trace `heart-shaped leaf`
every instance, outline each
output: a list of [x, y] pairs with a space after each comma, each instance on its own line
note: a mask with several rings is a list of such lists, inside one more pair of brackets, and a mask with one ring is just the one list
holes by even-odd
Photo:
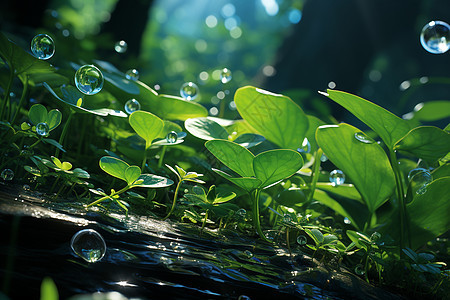
[[228, 132], [223, 127], [213, 120], [205, 117], [198, 118], [193, 118], [185, 120], [185, 127], [187, 131], [196, 137], [204, 140], [223, 139], [227, 140], [228, 136]]
[[387, 146], [392, 149], [397, 141], [404, 137], [409, 131], [411, 129], [407, 121], [400, 118], [381, 107], [371, 102], [357, 96], [345, 92], [334, 90], [327, 90], [327, 94], [323, 93], [332, 100], [344, 107], [378, 134]]
[[289, 177], [298, 171], [303, 164], [302, 156], [296, 151], [285, 149], [278, 149], [259, 153], [253, 160], [253, 167], [255, 176], [261, 181], [260, 189], [266, 187], [285, 178]]
[[264, 141], [265, 139], [264, 137], [258, 134], [248, 133], [244, 133], [236, 138], [234, 141], [236, 143], [246, 148], [249, 148], [258, 145]]
[[307, 117], [300, 107], [288, 97], [276, 94], [250, 86], [246, 86], [238, 89], [235, 94], [234, 100], [236, 104], [239, 114], [254, 128], [267, 139], [273, 142], [282, 148], [295, 150], [300, 147], [305, 136], [309, 125]]
[[61, 166], [61, 169], [64, 170], [68, 171], [69, 170], [72, 168], [72, 164], [69, 162], [63, 162]]
[[243, 177], [250, 177], [255, 175], [253, 169], [253, 160], [254, 156], [249, 150], [233, 142], [226, 140], [212, 140], [205, 143], [205, 147], [218, 159], [228, 167], [232, 170], [238, 174]]
[[62, 115], [60, 111], [56, 109], [54, 109], [49, 112], [48, 111], [47, 119], [47, 123], [49, 127], [49, 130], [52, 130], [59, 126], [59, 123], [60, 125], [62, 119]]
[[161, 131], [164, 127], [164, 122], [159, 118], [153, 114], [145, 111], [134, 111], [129, 117], [129, 122], [131, 126], [139, 136], [143, 138], [146, 142], [146, 149], [150, 147], [153, 140], [158, 137]]
[[262, 182], [258, 179], [253, 177], [248, 177], [234, 178], [230, 175], [220, 170], [215, 169], [213, 168], [212, 170], [221, 176], [226, 179], [245, 190], [245, 191], [250, 192], [254, 190], [260, 186]]
[[173, 184], [174, 182], [170, 179], [156, 175], [152, 174], [141, 174], [137, 180], [136, 179], [137, 184], [133, 185], [134, 187], [155, 188], [160, 188], [169, 186]]
[[413, 129], [395, 145], [395, 149], [405, 151], [425, 160], [431, 162], [433, 162], [446, 155], [450, 150], [450, 135], [448, 132], [444, 131], [439, 128], [431, 126], [422, 126]]
[[125, 171], [124, 176], [128, 185], [130, 185], [134, 183], [139, 177], [141, 174], [141, 169], [137, 166], [129, 166]]
[[47, 122], [47, 114], [48, 116], [47, 110], [44, 105], [38, 104], [34, 104], [30, 109], [28, 115], [30, 120], [33, 125], [36, 125], [42, 122]]
[[330, 160], [349, 177], [359, 191], [370, 212], [373, 212], [384, 203], [393, 192], [395, 187], [395, 182], [394, 173], [390, 164], [389, 160], [381, 146], [376, 143], [364, 143], [355, 138], [355, 134], [360, 133], [360, 130], [348, 124], [343, 123], [339, 125], [323, 126], [319, 127], [316, 133], [316, 139], [319, 145]]
[[104, 171], [110, 175], [120, 179], [123, 180], [128, 183], [127, 179], [125, 176], [125, 172], [128, 168], [129, 166], [127, 163], [120, 159], [113, 157], [109, 156], [105, 156], [100, 159], [99, 164], [100, 168]]

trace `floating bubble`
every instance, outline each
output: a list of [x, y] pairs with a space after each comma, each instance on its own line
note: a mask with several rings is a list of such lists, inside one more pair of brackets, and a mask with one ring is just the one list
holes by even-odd
[[328, 159], [326, 155], [324, 154], [323, 153], [321, 157], [320, 158], [321, 163], [322, 162], [326, 162]]
[[345, 181], [345, 177], [344, 173], [340, 170], [334, 170], [330, 172], [330, 174], [329, 179], [333, 186], [337, 186], [342, 185]]
[[172, 131], [168, 133], [166, 137], [166, 141], [169, 143], [176, 143], [178, 138], [178, 134], [174, 131]]
[[49, 126], [47, 123], [43, 122], [36, 124], [36, 133], [41, 136], [48, 136], [50, 131]]
[[423, 27], [420, 37], [420, 41], [424, 49], [429, 52], [433, 54], [441, 54], [447, 52], [450, 48], [450, 27], [447, 23], [440, 21], [431, 21]]
[[246, 217], [246, 213], [247, 213], [245, 209], [241, 208], [242, 209], [238, 209], [235, 214], [239, 217], [244, 218]]
[[117, 53], [125, 53], [127, 51], [128, 47], [128, 45], [126, 41], [122, 40], [117, 42], [116, 41], [114, 48]]
[[418, 195], [424, 194], [427, 190], [427, 186], [432, 182], [433, 178], [431, 174], [427, 169], [421, 168], [417, 168], [412, 170], [408, 173], [408, 179], [410, 182], [413, 193], [420, 194]]
[[355, 271], [356, 274], [361, 276], [365, 274], [365, 270], [363, 265], [362, 264], [358, 264], [357, 266], [356, 264]]
[[345, 217], [343, 221], [345, 224], [351, 224], [351, 220], [349, 218]]
[[14, 177], [14, 172], [10, 169], [4, 169], [1, 173], [0, 175], [3, 180], [6, 181], [11, 181]]
[[377, 232], [373, 232], [370, 238], [370, 240], [373, 242], [375, 242], [381, 239], [381, 234]]
[[54, 55], [55, 49], [55, 45], [53, 40], [49, 35], [45, 34], [38, 34], [32, 39], [31, 46], [31, 50], [34, 56], [42, 60], [46, 60], [50, 58]]
[[232, 74], [230, 70], [227, 68], [223, 68], [220, 75], [221, 82], [224, 84], [230, 82], [232, 78]]
[[185, 99], [191, 101], [189, 100], [194, 100], [198, 95], [198, 87], [195, 83], [191, 82], [187, 82], [183, 84], [180, 89], [180, 95]]
[[80, 67], [75, 74], [75, 83], [77, 88], [83, 93], [87, 95], [92, 95], [96, 94], [101, 91], [104, 81], [103, 75], [101, 71], [97, 67], [93, 65], [85, 65]]
[[126, 72], [125, 77], [129, 80], [137, 81], [139, 78], [139, 71], [135, 69], [131, 69]]
[[301, 234], [301, 235], [298, 236], [296, 240], [299, 245], [306, 245], [307, 243], [307, 238], [306, 236]]
[[311, 146], [309, 140], [306, 138], [305, 137], [300, 148], [297, 149], [298, 152], [303, 153], [310, 153], [311, 149]]
[[131, 114], [136, 111], [140, 110], [141, 106], [139, 102], [135, 99], [130, 99], [125, 103], [124, 108], [127, 114]]
[[71, 247], [74, 253], [83, 259], [88, 262], [96, 262], [102, 259], [106, 252], [106, 245], [104, 240], [102, 236], [96, 231], [92, 229], [85, 229], [78, 232], [72, 237], [71, 242]]
[[356, 132], [354, 135], [355, 139], [363, 143], [370, 144], [374, 143], [374, 140], [366, 135], [362, 132]]
[[30, 191], [31, 189], [32, 188], [28, 185], [27, 184], [23, 185], [22, 189], [25, 191]]

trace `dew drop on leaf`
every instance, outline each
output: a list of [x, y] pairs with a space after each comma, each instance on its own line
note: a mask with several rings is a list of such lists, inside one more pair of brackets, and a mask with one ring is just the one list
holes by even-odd
[[374, 242], [375, 242], [381, 239], [381, 234], [377, 232], [373, 232], [370, 238], [371, 241]]
[[131, 114], [136, 111], [140, 110], [141, 106], [139, 102], [135, 99], [130, 99], [125, 103], [124, 108], [127, 114]]
[[166, 137], [166, 141], [169, 143], [176, 143], [178, 138], [178, 134], [174, 131], [172, 131], [168, 133]]
[[441, 54], [447, 52], [450, 48], [450, 25], [442, 21], [431, 21], [423, 27], [420, 37], [420, 41], [424, 49], [429, 52], [433, 54]]
[[298, 236], [296, 240], [299, 245], [306, 245], [307, 243], [307, 238], [306, 236], [301, 234], [301, 235]]
[[194, 100], [198, 95], [198, 87], [195, 83], [191, 82], [187, 82], [183, 84], [180, 89], [180, 95], [185, 99], [189, 101]]
[[92, 229], [85, 229], [78, 232], [72, 237], [71, 242], [71, 248], [75, 254], [83, 259], [88, 262], [96, 262], [102, 259], [106, 252], [106, 245], [104, 240], [102, 236], [96, 231]]
[[357, 266], [356, 264], [355, 271], [356, 274], [361, 276], [365, 274], [364, 266], [362, 264], [358, 264]]
[[420, 194], [424, 194], [427, 190], [427, 186], [432, 182], [433, 178], [431, 174], [427, 169], [421, 168], [417, 168], [412, 170], [408, 173], [408, 179], [410, 182], [413, 193]]
[[321, 163], [322, 162], [326, 162], [328, 159], [326, 155], [324, 154], [323, 153], [321, 157], [320, 158]]
[[122, 40], [116, 42], [114, 48], [117, 53], [125, 53], [127, 51], [128, 47], [128, 45], [126, 41]]
[[0, 175], [3, 180], [6, 181], [11, 181], [14, 177], [14, 172], [10, 169], [4, 169], [1, 173]]
[[136, 81], [139, 79], [139, 71], [135, 69], [131, 69], [127, 71], [125, 75], [126, 79]]
[[242, 208], [240, 209], [238, 209], [235, 214], [239, 217], [244, 218], [246, 217], [246, 210]]
[[36, 124], [36, 133], [41, 136], [48, 136], [50, 131], [49, 126], [47, 123], [43, 122]]
[[75, 74], [75, 84], [79, 91], [87, 95], [92, 95], [96, 94], [101, 91], [104, 81], [103, 74], [98, 68], [93, 65], [84, 65], [77, 70]]
[[232, 74], [230, 70], [228, 68], [224, 68], [221, 72], [220, 77], [222, 83], [224, 84], [230, 82], [232, 78]]
[[31, 46], [31, 50], [34, 56], [38, 58], [38, 59], [45, 60], [49, 59], [54, 55], [55, 51], [55, 45], [53, 40], [49, 35], [45, 34], [38, 34], [32, 39]]
[[356, 139], [357, 140], [363, 143], [370, 144], [374, 143], [374, 140], [366, 135], [362, 132], [356, 132], [354, 135]]
[[243, 252], [246, 257], [250, 259], [251, 258], [253, 257], [253, 253], [251, 251], [247, 250], [246, 250]]
[[345, 181], [345, 174], [340, 170], [334, 170], [330, 172], [330, 174], [329, 179], [333, 186], [337, 186], [342, 185]]
[[309, 140], [306, 138], [305, 137], [300, 148], [297, 149], [298, 152], [303, 153], [310, 153], [311, 149], [311, 146]]
[[349, 218], [345, 217], [343, 221], [345, 224], [351, 224], [351, 222]]

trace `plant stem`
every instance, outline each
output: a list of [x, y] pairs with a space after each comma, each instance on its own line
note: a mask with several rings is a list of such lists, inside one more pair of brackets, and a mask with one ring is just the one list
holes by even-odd
[[158, 168], [159, 170], [162, 166], [163, 161], [167, 147], [167, 145], [164, 145], [161, 150], [160, 159], [159, 157], [158, 164]]
[[162, 220], [166, 220], [172, 213], [174, 210], [177, 198], [178, 192], [179, 189], [183, 180], [181, 179], [180, 179], [177, 185], [174, 196], [172, 206], [169, 212]]
[[[63, 128], [61, 135], [60, 134], [59, 144], [63, 145], [64, 140], [68, 130], [73, 114], [75, 113], [74, 110], [70, 109], [69, 117], [68, 118]], [[60, 150], [58, 147], [55, 151], [55, 157], [57, 157], [58, 158]]]
[[265, 241], [271, 243], [273, 243], [273, 241], [269, 240], [264, 234], [262, 231], [260, 222], [259, 207], [259, 203], [260, 189], [256, 189], [251, 193], [251, 197], [253, 202], [254, 225], [260, 237]]
[[291, 260], [292, 260], [293, 256], [292, 258], [292, 253], [290, 245], [289, 236], [290, 228], [288, 227], [286, 227], [286, 241], [289, 253]]
[[11, 121], [11, 124], [14, 124], [16, 120], [22, 106], [25, 100], [26, 96], [28, 92], [28, 77], [27, 75], [23, 83], [23, 88], [21, 98], [19, 102], [18, 106], [14, 115]]
[[116, 192], [111, 193], [110, 195], [105, 195], [107, 196], [102, 197], [95, 201], [87, 205], [87, 207], [89, 207], [97, 204], [107, 199], [112, 199], [113, 196], [120, 194], [126, 191], [132, 187], [129, 185], [127, 185], [127, 186]]
[[5, 91], [3, 92], [5, 93], [4, 96], [2, 105], [0, 111], [0, 120], [4, 120], [3, 119], [7, 120], [8, 118], [8, 116], [7, 115], [4, 119], [3, 116], [9, 97], [10, 92], [14, 77], [15, 70], [14, 69], [11, 65], [9, 65], [10, 71], [10, 75], [8, 83]]
[[307, 202], [311, 202], [313, 199], [314, 194], [317, 182], [319, 178], [320, 172], [319, 173], [320, 165], [320, 159], [323, 153], [322, 149], [320, 148], [315, 152], [313, 171], [312, 178], [310, 188], [310, 194], [309, 194]]
[[209, 210], [206, 210], [204, 219], [202, 224], [201, 231], [202, 233], [205, 227], [208, 216], [208, 214]]
[[146, 164], [147, 156], [147, 147], [144, 151], [144, 155], [142, 163], [141, 169], [143, 172]]

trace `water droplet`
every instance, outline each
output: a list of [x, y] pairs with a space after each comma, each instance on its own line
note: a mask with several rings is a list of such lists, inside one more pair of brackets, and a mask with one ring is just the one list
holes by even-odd
[[32, 188], [28, 185], [27, 184], [23, 185], [22, 189], [25, 191], [30, 191], [31, 189]]
[[359, 141], [363, 143], [370, 144], [374, 143], [374, 140], [366, 135], [362, 132], [356, 132], [354, 135], [355, 138]]
[[14, 177], [14, 172], [10, 169], [4, 169], [1, 173], [1, 178], [5, 181], [11, 181]]
[[239, 217], [244, 218], [246, 217], [246, 213], [247, 213], [245, 209], [241, 208], [242, 209], [238, 209], [235, 214]]
[[329, 179], [333, 186], [337, 186], [342, 185], [345, 181], [345, 177], [344, 173], [340, 170], [334, 170], [330, 172], [330, 174]]
[[420, 41], [424, 49], [429, 52], [433, 54], [441, 54], [447, 52], [450, 48], [450, 27], [447, 23], [440, 21], [431, 21], [423, 27], [420, 37]]
[[373, 242], [375, 242], [381, 239], [381, 234], [377, 232], [373, 232], [370, 238], [370, 240]]
[[168, 133], [166, 137], [166, 141], [169, 143], [176, 143], [178, 138], [178, 134], [174, 131], [172, 131]]
[[224, 84], [230, 82], [232, 78], [232, 74], [230, 70], [228, 68], [224, 68], [221, 72], [220, 77], [222, 83]]
[[104, 240], [102, 236], [96, 231], [92, 229], [85, 229], [78, 232], [72, 237], [71, 242], [71, 247], [74, 253], [88, 262], [96, 262], [102, 259], [106, 252], [106, 245]]
[[311, 149], [311, 147], [310, 143], [307, 138], [304, 138], [304, 139], [300, 148], [297, 149], [298, 152], [303, 153], [310, 153]]
[[345, 217], [343, 221], [345, 224], [351, 224], [351, 222], [349, 218]]
[[263, 232], [265, 237], [270, 240], [274, 240], [278, 232], [275, 230], [267, 230]]
[[46, 60], [50, 58], [54, 55], [55, 49], [55, 45], [53, 40], [49, 35], [45, 34], [38, 34], [32, 39], [31, 46], [31, 50], [34, 56], [42, 60]]
[[420, 195], [426, 193], [428, 184], [432, 182], [433, 178], [431, 174], [427, 169], [421, 168], [417, 168], [412, 170], [408, 173], [408, 179], [410, 182], [413, 193], [419, 194]]
[[320, 158], [321, 163], [322, 162], [326, 162], [328, 159], [326, 155], [324, 154], [323, 153], [321, 157]]
[[101, 91], [104, 81], [103, 74], [98, 68], [93, 65], [85, 65], [80, 67], [75, 74], [75, 83], [77, 88], [83, 93], [89, 95], [93, 95]]
[[135, 69], [131, 69], [127, 71], [125, 77], [129, 80], [137, 81], [139, 78], [139, 71]]
[[250, 259], [251, 258], [253, 257], [253, 253], [251, 251], [247, 250], [246, 250], [243, 252], [246, 257]]
[[117, 53], [124, 53], [126, 52], [128, 47], [127, 42], [126, 42], [123, 40], [116, 42], [114, 48]]
[[50, 131], [48, 124], [44, 122], [43, 122], [36, 124], [36, 133], [41, 136], [48, 136]]
[[250, 300], [252, 299], [248, 296], [244, 295], [241, 295], [236, 299], [241, 300]]
[[189, 100], [194, 100], [198, 95], [198, 87], [195, 83], [191, 82], [187, 82], [182, 85], [180, 89], [180, 95], [185, 99], [191, 101]]
[[307, 243], [307, 238], [306, 236], [301, 234], [301, 235], [298, 236], [296, 241], [298, 241], [296, 242], [300, 245], [306, 245]]
[[365, 274], [365, 270], [363, 265], [362, 264], [358, 264], [357, 266], [356, 264], [355, 271], [356, 274], [361, 276]]
[[131, 114], [136, 111], [140, 110], [141, 106], [139, 102], [135, 99], [130, 99], [125, 103], [124, 108], [126, 112], [126, 113]]

